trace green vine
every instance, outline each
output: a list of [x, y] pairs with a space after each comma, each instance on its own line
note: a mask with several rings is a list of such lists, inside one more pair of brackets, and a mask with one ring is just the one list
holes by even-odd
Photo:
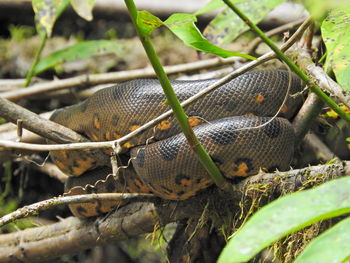
[[137, 10], [133, 0], [125, 0], [125, 3], [129, 11], [129, 13], [134, 24], [140, 39], [146, 52], [149, 59], [156, 73], [158, 79], [167, 98], [167, 102], [171, 107], [173, 109], [174, 115], [179, 123], [181, 128], [191, 147], [197, 156], [199, 160], [208, 172], [212, 178], [216, 185], [222, 188], [228, 189], [228, 185], [225, 180], [218, 168], [200, 143], [198, 139], [195, 135], [189, 123], [188, 118], [186, 114], [181, 106], [179, 101], [164, 70], [162, 65], [155, 51], [151, 42], [150, 35], [141, 30], [137, 22]]

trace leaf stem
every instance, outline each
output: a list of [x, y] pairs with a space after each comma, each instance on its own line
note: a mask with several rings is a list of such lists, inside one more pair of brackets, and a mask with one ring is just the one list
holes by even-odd
[[41, 41], [39, 48], [36, 53], [34, 59], [34, 60], [28, 73], [27, 72], [26, 80], [24, 84], [24, 87], [26, 87], [30, 85], [31, 80], [34, 75], [36, 66], [38, 63], [41, 56], [43, 50], [46, 44], [47, 40], [47, 34], [46, 32], [42, 34]]
[[169, 80], [157, 55], [154, 49], [150, 39], [149, 35], [144, 34], [140, 29], [137, 23], [137, 10], [133, 0], [124, 0], [129, 12], [143, 46], [152, 65], [159, 81], [167, 98], [167, 102], [172, 108], [175, 116], [179, 123], [181, 128], [191, 147], [191, 148], [195, 153], [199, 160], [208, 172], [217, 186], [223, 188], [227, 187], [226, 181], [220, 172], [218, 168], [200, 143], [198, 139], [195, 135], [189, 123], [188, 118], [186, 114], [181, 106], [179, 101], [171, 85]]
[[244, 21], [253, 31], [257, 33], [270, 48], [276, 53], [279, 58], [283, 61], [304, 81], [308, 84], [311, 91], [313, 92], [324, 102], [338, 114], [342, 118], [350, 124], [350, 115], [346, 113], [325, 93], [316, 85], [312, 83], [310, 78], [306, 74], [300, 70], [298, 66], [283, 53], [260, 29], [259, 27], [252, 23], [250, 19], [243, 13], [232, 3], [228, 0], [223, 0], [224, 3]]

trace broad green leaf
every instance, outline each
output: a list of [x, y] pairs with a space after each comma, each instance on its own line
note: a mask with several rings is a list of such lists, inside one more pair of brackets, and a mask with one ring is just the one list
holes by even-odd
[[[227, 43], [232, 41], [242, 33], [250, 28], [231, 10], [227, 7], [216, 16], [209, 24], [204, 31], [204, 36], [208, 39], [215, 44]], [[237, 4], [237, 6], [253, 23], [257, 23], [261, 21], [273, 8], [285, 1], [286, 0], [247, 0], [247, 1]]]
[[[196, 12], [195, 13], [196, 16], [209, 12], [218, 8], [226, 6], [224, 2], [221, 0], [211, 0], [202, 8]], [[233, 0], [230, 2], [234, 3], [238, 3], [246, 1], [247, 0]]]
[[54, 67], [59, 64], [70, 61], [74, 61], [80, 59], [87, 58], [93, 56], [113, 53], [119, 56], [122, 50], [122, 47], [114, 41], [104, 40], [97, 40], [95, 41], [85, 41], [63, 49], [54, 52], [39, 61], [39, 62], [35, 68], [35, 74], [39, 73], [50, 68]]
[[163, 22], [157, 17], [147, 11], [138, 11], [137, 14], [137, 24], [139, 28], [144, 34], [149, 35], [151, 34], [153, 30], [163, 25]]
[[325, 65], [326, 70], [332, 69], [334, 72], [338, 82], [343, 88], [345, 90], [350, 90], [350, 33], [349, 35], [350, 27], [350, 7], [346, 9], [339, 9], [331, 11], [322, 24], [321, 29], [323, 39], [327, 48], [327, 57]]
[[316, 262], [319, 263], [340, 262], [344, 262], [350, 258], [350, 216], [346, 219], [342, 220], [342, 221], [323, 233], [318, 237], [313, 240], [297, 258], [293, 263], [312, 263]]
[[349, 192], [350, 186], [350, 177], [339, 178], [326, 183], [313, 189], [294, 193], [290, 195], [283, 197], [271, 203], [264, 207], [252, 216], [244, 226], [235, 233], [223, 250], [219, 258], [218, 263], [246, 262], [259, 252], [281, 238], [286, 236], [311, 224], [321, 220], [333, 217], [350, 212], [350, 196]]
[[225, 6], [225, 3], [221, 0], [210, 0], [206, 5], [196, 12], [195, 13], [194, 15], [198, 16], [199, 15], [206, 13], [221, 7]]
[[68, 5], [69, 4], [69, 0], [53, 0], [49, 1], [41, 0], [33, 0], [32, 3], [33, 9], [35, 13], [35, 17], [36, 25], [38, 31], [41, 35], [44, 31], [50, 38], [52, 31], [52, 29], [56, 20]]
[[349, 8], [350, 4], [349, 0], [304, 0], [302, 1], [304, 5], [312, 15], [315, 20], [319, 20], [320, 19], [328, 12], [333, 9], [342, 8]]
[[81, 17], [87, 20], [87, 21], [91, 21], [93, 19], [92, 12], [93, 8], [95, 4], [96, 0], [70, 0], [72, 6], [76, 13]]
[[232, 56], [238, 56], [243, 57], [249, 59], [256, 59], [251, 56], [230, 51], [223, 49], [211, 43], [206, 39], [202, 35], [194, 23], [197, 21], [195, 15], [189, 14], [185, 14], [177, 13], [179, 14], [174, 14], [169, 17], [164, 23], [174, 34], [184, 42], [184, 44], [197, 50], [202, 51], [209, 53], [215, 54], [224, 58]]

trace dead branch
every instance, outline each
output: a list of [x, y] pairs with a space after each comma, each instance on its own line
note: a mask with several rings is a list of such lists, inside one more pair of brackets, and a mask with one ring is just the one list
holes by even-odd
[[[102, 216], [95, 219], [83, 220], [71, 217], [51, 225], [28, 229], [14, 233], [0, 235], [0, 262], [36, 262], [51, 259], [67, 253], [71, 253], [95, 246], [118, 240], [122, 240], [142, 234], [151, 232], [157, 227], [186, 218], [200, 216], [208, 201], [208, 194], [203, 194], [185, 201], [165, 201], [158, 205], [139, 203], [130, 204], [106, 216]], [[264, 173], [246, 179], [233, 187], [233, 195], [222, 199], [231, 204], [236, 203], [236, 208], [240, 209], [238, 203], [244, 199], [248, 199], [259, 194], [269, 197], [269, 201], [281, 195], [281, 193], [290, 192], [314, 186], [330, 179], [340, 177], [350, 173], [350, 162], [339, 162], [339, 163], [310, 167], [286, 172]], [[212, 196], [214, 200], [218, 200], [217, 191]], [[244, 205], [250, 205], [246, 201]], [[236, 214], [238, 210], [232, 210]]]
[[311, 76], [314, 82], [324, 91], [330, 94], [330, 95], [338, 100], [348, 107], [350, 108], [350, 98], [345, 96], [344, 92], [341, 86], [328, 76], [321, 67], [315, 65], [310, 55], [306, 50], [296, 47], [290, 51], [293, 55], [293, 57], [297, 58], [296, 62], [299, 67], [310, 76]]
[[[299, 19], [295, 21], [289, 22], [291, 23], [284, 24], [271, 30], [266, 32], [265, 35], [269, 37], [279, 34], [292, 29], [296, 27], [301, 25], [304, 21], [306, 19], [302, 18], [304, 19]], [[259, 36], [251, 41], [245, 50], [247, 51], [245, 53], [249, 54], [263, 41]]]
[[87, 141], [87, 139], [75, 132], [63, 126], [51, 121], [47, 120], [28, 110], [20, 106], [5, 99], [0, 98], [0, 109], [1, 117], [5, 118], [15, 124], [16, 124], [19, 119], [23, 122], [23, 127], [36, 133], [44, 137], [52, 140], [58, 142], [62, 142], [64, 143], [76, 141]]
[[313, 122], [311, 121], [313, 120], [318, 116], [324, 104], [322, 100], [315, 94], [310, 92], [306, 100], [296, 116], [293, 121], [293, 125], [295, 132], [295, 133], [297, 140], [297, 144], [299, 144], [302, 140], [309, 129]]
[[[117, 72], [103, 73], [99, 74], [83, 75], [65, 79], [35, 84], [25, 89], [3, 92], [0, 97], [13, 101], [42, 93], [75, 87], [108, 83], [114, 83], [134, 79], [156, 77], [152, 68], [143, 68], [145, 69], [140, 69]], [[183, 72], [203, 69], [235, 63], [241, 59], [236, 57], [232, 57], [226, 59], [216, 58], [177, 65], [164, 67], [168, 75]]]
[[18, 219], [24, 218], [38, 213], [41, 211], [60, 205], [64, 205], [78, 203], [87, 203], [92, 202], [98, 200], [102, 202], [105, 201], [132, 201], [147, 202], [151, 200], [156, 198], [153, 194], [131, 193], [100, 193], [98, 194], [94, 193], [92, 194], [88, 194], [68, 196], [62, 196], [56, 197], [46, 200], [29, 205], [20, 208], [15, 211], [0, 218], [0, 227], [5, 225]]

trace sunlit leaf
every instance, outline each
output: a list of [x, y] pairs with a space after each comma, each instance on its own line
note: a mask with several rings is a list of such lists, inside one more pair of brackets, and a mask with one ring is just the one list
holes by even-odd
[[350, 212], [350, 196], [349, 192], [350, 186], [350, 177], [345, 177], [331, 181], [307, 191], [297, 192], [279, 199], [271, 203], [264, 207], [251, 217], [245, 225], [235, 233], [226, 246], [219, 258], [218, 263], [246, 262], [258, 253], [258, 252], [272, 244], [276, 241], [285, 236], [318, 221]]
[[303, 0], [302, 2], [309, 12], [310, 12], [314, 19], [318, 20], [322, 18], [326, 13], [333, 9], [341, 8], [341, 9], [350, 7], [350, 1], [348, 0]]
[[[227, 43], [232, 41], [242, 33], [249, 29], [249, 28], [233, 11], [228, 8], [226, 8], [218, 14], [209, 24], [206, 28], [203, 33], [206, 38], [215, 44]], [[257, 23], [261, 21], [271, 10], [286, 0], [247, 0], [236, 5], [253, 23]]]
[[91, 21], [93, 17], [92, 12], [93, 8], [95, 4], [96, 0], [70, 0], [72, 6], [76, 13], [80, 16], [88, 21]]
[[334, 72], [338, 82], [343, 88], [345, 90], [350, 90], [350, 34], [349, 36], [350, 28], [350, 7], [347, 9], [339, 9], [331, 11], [322, 24], [321, 28], [322, 36], [327, 48], [327, 57], [325, 66], [326, 70], [332, 69]]
[[33, 9], [35, 13], [35, 17], [36, 25], [38, 32], [42, 34], [44, 32], [46, 32], [47, 36], [51, 36], [52, 30], [53, 27], [55, 22], [60, 15], [63, 11], [68, 5], [69, 4], [69, 0], [53, 0], [49, 1], [41, 0], [33, 0], [32, 3]]
[[348, 218], [343, 220], [330, 229], [326, 231], [318, 237], [311, 242], [305, 249], [297, 258], [293, 263], [312, 263], [316, 262], [319, 263], [340, 262], [344, 262], [350, 258], [350, 218]]
[[137, 14], [137, 22], [138, 26], [143, 33], [147, 35], [151, 34], [153, 30], [163, 25], [163, 22], [157, 17], [150, 13], [146, 11], [138, 11]]
[[46, 57], [40, 60], [35, 69], [35, 75], [43, 71], [54, 67], [59, 64], [70, 61], [73, 61], [98, 55], [110, 54], [113, 53], [117, 55], [121, 55], [122, 48], [119, 44], [114, 41], [104, 40], [98, 40], [94, 41], [87, 41], [81, 42], [72, 46], [62, 49], [52, 53]]
[[[196, 12], [195, 13], [196, 16], [199, 15], [209, 12], [218, 8], [226, 6], [226, 4], [221, 0], [211, 0], [202, 8]], [[233, 0], [230, 2], [234, 3], [238, 3], [246, 1], [247, 0]]]
[[215, 54], [224, 58], [232, 56], [238, 56], [243, 57], [249, 59], [256, 59], [251, 56], [230, 51], [223, 49], [211, 43], [206, 39], [202, 35], [194, 23], [196, 22], [196, 16], [191, 14], [185, 14], [177, 13], [179, 14], [174, 14], [169, 17], [164, 23], [174, 34], [184, 42], [184, 44], [195, 49], [209, 53]]

